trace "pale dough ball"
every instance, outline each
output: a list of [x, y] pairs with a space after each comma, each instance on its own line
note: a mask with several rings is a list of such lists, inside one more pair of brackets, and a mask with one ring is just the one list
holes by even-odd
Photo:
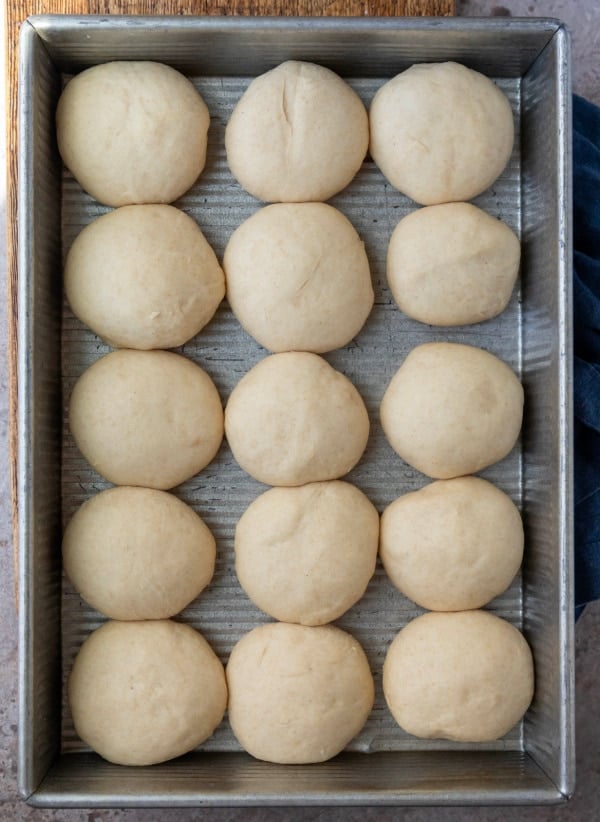
[[58, 147], [63, 161], [83, 188], [97, 200], [108, 205], [117, 206], [139, 203], [170, 203], [190, 189], [204, 167], [210, 116], [204, 101], [187, 78], [169, 66], [154, 62], [116, 61], [95, 66], [76, 75], [66, 86], [59, 100], [56, 115]]
[[411, 351], [391, 381], [384, 395], [380, 410], [383, 429], [392, 447], [407, 463], [430, 477], [444, 479], [474, 473], [504, 458], [516, 443], [521, 428], [523, 409], [523, 389], [515, 373], [497, 357], [481, 349], [466, 345], [450, 343], [429, 343], [418, 346]]
[[231, 393], [225, 412], [225, 428], [227, 440], [238, 464], [255, 479], [268, 485], [293, 486], [342, 477], [354, 467], [364, 452], [369, 434], [369, 419], [363, 400], [351, 382], [319, 356], [309, 353], [292, 352], [272, 355], [263, 359], [243, 377]]
[[481, 322], [500, 314], [507, 306], [518, 274], [520, 258], [520, 242], [508, 226], [468, 203], [450, 203], [426, 207], [413, 212], [399, 222], [391, 237], [387, 258], [387, 280], [395, 300], [405, 314], [424, 323], [443, 326], [454, 326]]
[[518, 510], [509, 497], [489, 482], [476, 477], [463, 477], [435, 482], [417, 491], [403, 495], [388, 506], [381, 517], [380, 554], [385, 569], [392, 582], [400, 591], [419, 605], [430, 610], [453, 611], [479, 608], [507, 589], [521, 565], [524, 540], [522, 521]]
[[71, 396], [69, 414], [71, 432], [80, 451], [95, 470], [116, 485], [137, 485], [161, 489], [172, 488], [197, 473], [213, 459], [223, 438], [223, 411], [218, 393], [210, 377], [198, 366], [186, 358], [172, 352], [120, 350], [103, 357], [84, 372], [75, 385]]
[[105, 759], [116, 764], [142, 766], [166, 761], [190, 751], [207, 739], [222, 720], [227, 702], [227, 689], [223, 666], [203, 637], [190, 626], [166, 620], [139, 622], [108, 622], [89, 636], [78, 653], [68, 683], [68, 697], [76, 731], [82, 740]]
[[464, 742], [481, 742], [494, 740], [503, 736], [521, 719], [531, 702], [534, 690], [534, 671], [531, 650], [521, 633], [509, 623], [485, 611], [466, 611], [451, 613], [427, 613], [411, 621], [396, 637], [389, 648], [383, 668], [383, 688], [386, 701], [395, 720], [408, 733], [424, 738], [441, 738]]
[[62, 543], [63, 567], [75, 588], [90, 605], [112, 619], [127, 620], [163, 619], [175, 615], [188, 605], [208, 584], [213, 576], [215, 561], [215, 541], [209, 529], [193, 510], [173, 495], [153, 489], [134, 487], [119, 487], [106, 490], [92, 497], [79, 508], [67, 526]]
[[279, 620], [307, 625], [320, 625], [337, 619], [362, 597], [375, 570], [379, 530], [379, 518], [376, 509], [359, 489], [346, 482], [332, 481], [310, 484], [295, 488], [273, 488], [258, 497], [243, 514], [237, 525], [235, 536], [235, 567], [240, 584], [253, 602], [265, 612]]
[[321, 763], [338, 754], [362, 728], [372, 708], [374, 699], [374, 684], [367, 659], [359, 643], [348, 634], [333, 626], [309, 627], [283, 623], [270, 623], [259, 627], [244, 636], [233, 649], [226, 671], [229, 690], [229, 720], [235, 736], [246, 751], [258, 759], [283, 764]]
[[274, 352], [297, 351], [326, 352], [346, 345], [362, 328], [372, 308], [374, 297], [368, 260], [362, 241], [350, 222], [339, 211], [323, 203], [279, 203], [259, 210], [236, 230], [228, 243], [224, 257], [228, 301], [235, 315], [245, 329], [266, 348]]
[[233, 174], [246, 191], [259, 199], [268, 202], [298, 202], [326, 200], [347, 186], [360, 168], [368, 147], [368, 115], [358, 95], [335, 73], [321, 66], [305, 62], [287, 61], [253, 80], [237, 104], [227, 125], [225, 139], [228, 163]]
[[510, 104], [504, 93], [486, 76], [453, 62], [414, 65], [383, 85], [375, 95], [370, 108], [370, 151], [374, 160], [391, 184], [417, 202], [426, 205], [471, 199], [489, 187], [502, 173], [511, 155], [514, 138], [513, 116]]
[[212, 249], [194, 220], [178, 209], [167, 205], [133, 205], [118, 209], [102, 216], [83, 229], [74, 242], [66, 258], [64, 277], [66, 295], [74, 314], [113, 347], [148, 349], [177, 347], [195, 336], [212, 318], [225, 293], [224, 274]]

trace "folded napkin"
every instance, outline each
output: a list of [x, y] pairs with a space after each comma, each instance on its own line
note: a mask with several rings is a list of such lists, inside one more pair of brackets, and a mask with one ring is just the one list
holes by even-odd
[[574, 273], [573, 293], [574, 309], [574, 406], [575, 470], [575, 592], [576, 616], [580, 615], [586, 603], [600, 598], [600, 109], [578, 96], [573, 97], [573, 183]]

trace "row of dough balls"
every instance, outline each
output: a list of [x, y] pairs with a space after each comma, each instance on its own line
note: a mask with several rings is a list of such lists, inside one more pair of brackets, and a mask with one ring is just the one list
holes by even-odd
[[[197, 334], [212, 318], [227, 291], [228, 304], [245, 330], [271, 352], [304, 351], [323, 353], [344, 346], [359, 333], [371, 311], [374, 300], [369, 263], [362, 240], [348, 219], [339, 211], [323, 203], [283, 204], [262, 207], [234, 231], [227, 244], [222, 266], [194, 219], [169, 205], [136, 205], [119, 208], [102, 216], [83, 229], [67, 253], [64, 275], [65, 292], [73, 313], [111, 346], [147, 350], [179, 347]], [[405, 314], [426, 324], [449, 326], [485, 321], [505, 310], [519, 270], [520, 243], [509, 227], [469, 203], [457, 203], [421, 208], [401, 220], [391, 236], [387, 260], [387, 280], [395, 300]]]
[[[235, 567], [240, 584], [255, 605], [274, 619], [312, 626], [335, 621], [361, 599], [374, 573], [378, 550], [389, 579], [405, 595], [428, 610], [455, 611], [481, 607], [506, 590], [520, 567], [523, 553], [523, 528], [518, 510], [506, 494], [482, 478], [465, 477], [435, 482], [398, 498], [385, 509], [380, 524], [377, 509], [357, 487], [343, 481], [315, 482], [295, 488], [273, 488], [258, 496], [241, 516], [235, 531]], [[213, 578], [216, 550], [214, 537], [203, 521], [189, 506], [167, 492], [135, 487], [116, 487], [99, 493], [83, 504], [68, 523], [63, 539], [63, 569], [85, 601], [108, 617], [119, 620], [165, 619], [176, 615], [200, 595]]]
[[[231, 393], [224, 413], [216, 385], [201, 367], [175, 352], [121, 350], [108, 354], [89, 367], [76, 382], [70, 398], [69, 417], [71, 432], [80, 451], [95, 470], [112, 483], [169, 490], [202, 470], [218, 452], [224, 432], [237, 463], [256, 480], [273, 486], [290, 486], [341, 478], [359, 462], [368, 442], [370, 423], [366, 407], [354, 384], [317, 355], [298, 351], [266, 356], [241, 379]], [[392, 379], [382, 399], [380, 412], [384, 432], [395, 451], [409, 464], [433, 479], [447, 479], [476, 473], [507, 456], [519, 436], [523, 412], [523, 387], [512, 370], [494, 355], [476, 347], [452, 343], [427, 343], [412, 349]]]
[[[359, 97], [339, 76], [322, 66], [290, 60], [253, 80], [237, 104], [227, 125], [225, 139], [228, 163], [235, 177], [250, 194], [266, 202], [324, 201], [347, 186], [361, 166], [368, 149], [385, 176], [397, 189], [423, 205], [469, 200], [488, 188], [503, 171], [512, 153], [514, 134], [511, 106], [505, 95], [486, 76], [456, 63], [414, 65], [387, 82], [376, 92], [368, 115]], [[192, 187], [205, 165], [210, 114], [205, 103], [189, 80], [171, 67], [153, 62], [111, 62], [84, 70], [68, 83], [59, 100], [56, 117], [59, 150], [66, 165], [87, 192], [106, 205], [172, 202]]]
[[[194, 749], [211, 735], [228, 709], [231, 728], [243, 748], [258, 759], [285, 764], [320, 763], [338, 754], [363, 727], [374, 704], [374, 684], [366, 655], [354, 637], [334, 626], [309, 627], [278, 622], [262, 625], [243, 636], [231, 652], [226, 671], [202, 635], [188, 625], [163, 620], [139, 622], [109, 622], [91, 634], [81, 647], [68, 680], [68, 696], [75, 727], [80, 737], [103, 757], [117, 764], [144, 766], [174, 758]], [[396, 637], [388, 649], [383, 670], [383, 691], [392, 716], [405, 731], [420, 737], [472, 742], [494, 740], [506, 734], [525, 713], [533, 697], [534, 677], [532, 654], [522, 634], [507, 622], [485, 611], [429, 613], [412, 620]]]

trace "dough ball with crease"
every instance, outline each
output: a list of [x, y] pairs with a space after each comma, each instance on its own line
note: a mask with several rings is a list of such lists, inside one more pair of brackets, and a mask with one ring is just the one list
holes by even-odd
[[324, 203], [278, 203], [259, 210], [236, 230], [229, 241], [224, 256], [228, 301], [235, 315], [245, 329], [266, 348], [274, 352], [295, 351], [325, 352], [344, 346], [358, 334], [370, 313], [374, 298], [369, 266], [363, 243], [354, 228], [341, 212]]
[[323, 762], [338, 754], [361, 730], [373, 706], [374, 696], [373, 678], [363, 649], [352, 636], [333, 626], [309, 627], [283, 623], [270, 623], [259, 627], [242, 637], [232, 651], [226, 670], [229, 693], [229, 718], [234, 735], [247, 752], [258, 759], [283, 764], [302, 764]]
[[58, 147], [64, 163], [86, 192], [102, 203], [113, 207], [138, 203], [171, 203], [185, 193], [195, 182], [205, 165], [208, 132], [210, 116], [205, 103], [190, 81], [175, 69], [160, 63], [144, 61], [115, 61], [91, 67], [76, 75], [66, 86], [58, 102], [56, 117]]
[[127, 620], [164, 619], [179, 613], [207, 586], [213, 576], [215, 561], [215, 539], [200, 517], [186, 504], [172, 495], [158, 490], [136, 487], [118, 487], [108, 489], [90, 498], [76, 512], [66, 528], [62, 543], [63, 567], [75, 588], [90, 605], [112, 619]]
[[483, 322], [501, 313], [507, 306], [518, 275], [520, 256], [520, 242], [507, 225], [469, 203], [450, 203], [426, 207], [413, 212], [401, 220], [392, 234], [387, 255], [387, 280], [395, 300], [405, 314], [421, 322], [433, 325], [452, 326]]
[[195, 221], [181, 210], [168, 205], [135, 205], [119, 208], [100, 217], [83, 229], [74, 242], [66, 258], [64, 280], [67, 299], [75, 315], [113, 347], [144, 349], [174, 348], [183, 344], [196, 335], [212, 318], [225, 293], [224, 274], [213, 251]]
[[375, 162], [392, 185], [417, 202], [426, 205], [470, 200], [492, 185], [504, 170], [512, 153], [514, 130], [512, 110], [508, 98], [487, 76], [454, 62], [416, 64], [397, 75], [380, 88], [373, 99], [370, 110], [370, 152]]
[[369, 433], [369, 419], [363, 400], [354, 385], [342, 374], [334, 369], [322, 358], [312, 353], [291, 352], [275, 354], [264, 358], [243, 377], [231, 393], [225, 412], [225, 430], [229, 445], [238, 464], [255, 479], [268, 485], [295, 486], [317, 481], [336, 479], [348, 473], [357, 463], [365, 450]]
[[434, 342], [420, 345], [412, 349], [392, 379], [382, 399], [380, 410], [382, 426], [389, 442], [402, 459], [421, 472], [435, 479], [447, 479], [474, 473], [506, 457], [516, 443], [521, 428], [524, 398], [522, 385], [510, 367], [493, 355], [479, 348], [455, 343]]
[[216, 387], [204, 370], [188, 359], [175, 353], [162, 351], [137, 351], [125, 349], [109, 354], [97, 361], [80, 376], [71, 395], [69, 413], [70, 428], [76, 443], [83, 455], [96, 471], [112, 483], [119, 485], [137, 485], [165, 490], [174, 487], [203, 469], [215, 456], [223, 437], [223, 410]]
[[190, 626], [168, 620], [152, 620], [139, 622], [108, 622], [90, 635], [79, 650], [68, 681], [68, 697], [75, 729], [80, 738], [105, 759], [116, 764], [142, 766], [163, 762], [193, 750], [210, 736], [223, 718], [227, 701], [227, 687], [223, 666], [205, 639]]
[[264, 611], [278, 620], [309, 625], [320, 625], [337, 619], [362, 597], [375, 570], [379, 530], [379, 516], [373, 505], [359, 489], [345, 481], [310, 483], [297, 488], [273, 488], [258, 497], [245, 511], [238, 523], [235, 535], [235, 567], [240, 584], [253, 602]]
[[492, 484], [478, 477], [462, 477], [438, 481], [396, 499], [384, 511], [381, 519], [380, 554], [384, 567], [392, 583], [405, 595], [424, 608], [439, 611], [454, 611], [479, 608], [507, 589], [521, 565], [524, 541], [523, 527], [519, 511], [508, 496]]
[[403, 729], [414, 736], [431, 739], [448, 739], [461, 742], [482, 742], [495, 740], [507, 734], [524, 715], [532, 700], [534, 689], [534, 673], [532, 653], [523, 635], [508, 622], [485, 611], [474, 610], [450, 613], [427, 613], [411, 621], [396, 637], [388, 649], [383, 668], [383, 688], [386, 701], [395, 720]]
[[346, 82], [327, 68], [307, 62], [287, 61], [253, 80], [237, 104], [226, 127], [225, 140], [228, 163], [233, 174], [247, 192], [261, 200], [268, 202], [301, 202], [326, 200], [347, 186], [361, 167], [368, 148], [368, 115], [359, 97]]

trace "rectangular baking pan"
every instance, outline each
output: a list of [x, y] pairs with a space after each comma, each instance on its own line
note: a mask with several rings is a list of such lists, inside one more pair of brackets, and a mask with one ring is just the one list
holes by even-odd
[[[567, 799], [574, 787], [571, 433], [571, 217], [569, 37], [561, 23], [552, 20], [436, 19], [114, 18], [41, 16], [28, 19], [21, 31], [19, 129], [19, 367], [20, 686], [19, 789], [22, 797], [37, 806], [370, 805], [553, 803]], [[381, 663], [393, 635], [421, 610], [394, 590], [379, 567], [364, 599], [338, 622], [365, 646], [376, 679], [376, 705], [364, 730], [341, 756], [321, 765], [285, 767], [259, 762], [241, 752], [225, 720], [200, 750], [167, 764], [138, 769], [111, 766], [85, 748], [74, 732], [62, 685], [79, 645], [102, 618], [80, 600], [60, 571], [60, 531], [79, 504], [108, 485], [89, 468], [73, 444], [64, 416], [74, 379], [109, 348], [73, 317], [63, 300], [60, 273], [65, 252], [81, 228], [107, 209], [88, 198], [61, 165], [54, 136], [54, 107], [67, 76], [94, 64], [116, 59], [149, 59], [169, 63], [191, 77], [208, 103], [212, 117], [207, 168], [194, 188], [176, 204], [195, 217], [220, 257], [230, 233], [260, 205], [242, 191], [228, 171], [223, 150], [223, 128], [233, 106], [252, 77], [289, 58], [321, 62], [346, 78], [367, 103], [381, 83], [415, 62], [456, 60], [494, 77], [513, 105], [517, 138], [511, 162], [499, 180], [474, 202], [509, 224], [522, 237], [522, 276], [507, 311], [487, 324], [455, 329], [431, 329], [400, 315], [385, 284], [385, 252], [393, 226], [415, 206], [386, 183], [368, 157], [354, 183], [331, 201], [351, 219], [366, 243], [377, 298], [373, 314], [356, 341], [326, 358], [354, 381], [367, 402], [373, 430], [365, 458], [349, 476], [381, 509], [399, 494], [423, 485], [426, 479], [402, 463], [386, 444], [376, 412], [385, 386], [412, 346], [432, 339], [467, 342], [488, 349], [508, 362], [522, 378], [527, 398], [522, 438], [510, 457], [483, 473], [510, 494], [522, 510], [526, 531], [526, 554], [522, 574], [488, 608], [522, 628], [533, 649], [536, 668], [536, 697], [523, 722], [498, 742], [473, 745], [410, 738], [392, 722], [381, 695]], [[232, 534], [238, 516], [263, 487], [243, 474], [224, 445], [213, 465], [175, 491], [199, 512], [216, 534], [219, 556], [213, 585], [179, 617], [201, 630], [225, 662], [235, 640], [265, 619], [240, 590], [232, 566]], [[234, 384], [265, 352], [240, 329], [225, 303], [210, 326], [180, 351], [208, 369], [225, 401]]]

